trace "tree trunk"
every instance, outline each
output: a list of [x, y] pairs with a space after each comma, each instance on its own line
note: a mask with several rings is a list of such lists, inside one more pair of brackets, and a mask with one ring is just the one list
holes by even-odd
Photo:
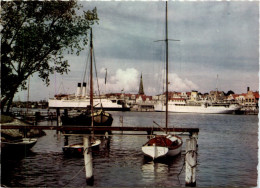
[[12, 105], [12, 103], [14, 96], [15, 93], [13, 93], [9, 98], [8, 103], [7, 101], [7, 105], [6, 112], [4, 113], [9, 113], [11, 105]]
[[5, 113], [4, 112], [4, 107], [6, 104], [8, 100], [7, 96], [6, 98], [5, 96], [1, 101], [1, 114]]
[[[9, 92], [1, 102], [1, 113], [5, 113], [9, 113], [10, 108], [12, 104], [13, 99], [15, 94], [16, 93], [19, 86], [19, 84], [15, 85], [10, 91], [10, 94]], [[7, 105], [6, 111], [4, 112], [4, 106]]]

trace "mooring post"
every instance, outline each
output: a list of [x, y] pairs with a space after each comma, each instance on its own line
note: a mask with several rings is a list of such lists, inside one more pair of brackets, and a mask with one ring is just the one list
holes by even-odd
[[84, 153], [84, 162], [85, 166], [86, 180], [87, 185], [93, 185], [94, 181], [93, 170], [93, 163], [92, 156], [91, 145], [90, 136], [85, 136], [83, 137]]
[[70, 145], [69, 144], [69, 142], [68, 135], [65, 135], [64, 140], [64, 146]]
[[192, 187], [196, 186], [196, 175], [197, 157], [197, 139], [198, 133], [193, 133], [190, 138], [186, 140], [186, 154], [185, 158], [186, 164], [186, 173], [185, 182], [186, 186], [192, 186]]
[[[58, 108], [56, 108], [57, 122], [57, 127], [60, 126], [61, 126], [61, 122], [60, 109]], [[58, 130], [55, 132], [58, 133]]]

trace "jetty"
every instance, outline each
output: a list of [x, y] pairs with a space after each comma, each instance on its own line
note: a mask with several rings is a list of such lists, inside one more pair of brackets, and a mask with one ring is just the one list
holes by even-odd
[[180, 132], [184, 133], [187, 132], [191, 135], [194, 133], [198, 133], [200, 129], [196, 128], [163, 128], [163, 131], [162, 128], [154, 127], [135, 127], [109, 126], [93, 126], [95, 127], [87, 126], [73, 126], [75, 125], [68, 126], [70, 125], [62, 126], [47, 126], [27, 125], [1, 125], [1, 129], [22, 129], [27, 130], [31, 129], [48, 130], [55, 130], [63, 132], [64, 131], [139, 131], [144, 131], [150, 133], [148, 134], [153, 134], [153, 132], [161, 131], [174, 132]]
[[[196, 177], [197, 155], [197, 150], [198, 146], [197, 142], [199, 130], [199, 128], [171, 128], [149, 127], [141, 127], [137, 126], [133, 127], [113, 126], [93, 126], [95, 127], [87, 126], [72, 126], [74, 125], [68, 126], [69, 125], [63, 126], [50, 126], [28, 125], [21, 125], [9, 124], [7, 125], [1, 125], [1, 130], [13, 130], [17, 129], [19, 130], [23, 130], [26, 135], [27, 130], [28, 131], [32, 129], [41, 131], [44, 130], [55, 130], [60, 132], [65, 133], [69, 131], [73, 133], [73, 131], [99, 131], [112, 132], [109, 136], [112, 136], [117, 134], [124, 135], [153, 135], [157, 132], [167, 131], [168, 132], [177, 132], [183, 134], [188, 133], [189, 139], [186, 139], [186, 149], [185, 156], [186, 166], [185, 181], [187, 186], [196, 186]], [[84, 157], [86, 173], [86, 182], [88, 185], [92, 185], [94, 180], [93, 175], [94, 177], [93, 170], [93, 165], [91, 149], [89, 139], [90, 141], [91, 134], [83, 134], [84, 152]], [[68, 142], [68, 134], [64, 134], [65, 138], [65, 142], [69, 143]], [[95, 135], [98, 136], [104, 136], [105, 134], [101, 135]], [[112, 131], [117, 131], [113, 133]]]

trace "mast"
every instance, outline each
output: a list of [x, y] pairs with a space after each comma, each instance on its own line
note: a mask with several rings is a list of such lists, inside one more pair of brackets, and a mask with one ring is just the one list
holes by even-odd
[[92, 64], [93, 60], [93, 49], [92, 34], [92, 28], [90, 28], [90, 98], [91, 114], [92, 114], [91, 117], [92, 119], [91, 124], [92, 128], [94, 126], [93, 123], [94, 119], [93, 114], [93, 72], [92, 74], [93, 70], [92, 72], [93, 66]]
[[169, 85], [168, 78], [168, 44], [169, 40], [172, 41], [179, 41], [181, 40], [172, 39], [168, 39], [168, 4], [167, 0], [166, 1], [166, 17], [165, 15], [166, 19], [166, 30], [165, 28], [166, 36], [165, 42], [166, 44], [166, 120], [165, 125], [166, 129], [166, 133], [167, 135], [168, 121], [168, 96], [169, 98], [168, 93], [168, 83]]
[[26, 113], [27, 117], [28, 115], [29, 101], [29, 97], [30, 91], [29, 93], [30, 89], [30, 75], [28, 78], [28, 86], [27, 91], [28, 89], [27, 98], [27, 106], [26, 104], [27, 108], [26, 111], [27, 115]]
[[166, 133], [167, 135], [168, 121], [168, 17], [167, 13], [168, 11], [167, 0], [166, 1], [166, 30], [165, 28], [166, 32], [166, 40], [165, 38], [166, 46], [166, 115], [165, 113], [166, 117], [165, 125], [166, 129]]

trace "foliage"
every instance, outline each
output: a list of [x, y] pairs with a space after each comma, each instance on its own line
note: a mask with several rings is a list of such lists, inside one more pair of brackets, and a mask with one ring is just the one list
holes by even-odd
[[69, 65], [67, 60], [65, 60], [63, 55], [66, 49], [71, 54], [77, 53], [77, 56], [88, 42], [87, 32], [90, 27], [98, 21], [97, 13], [96, 9], [81, 12], [82, 5], [78, 5], [76, 1], [1, 1], [1, 51], [1, 62], [2, 67], [1, 76], [1, 86], [2, 90], [1, 103], [1, 108], [3, 112], [3, 106], [7, 103], [11, 103], [14, 95], [19, 88], [26, 89], [26, 81], [30, 75], [37, 73], [42, 80], [48, 85], [49, 83], [49, 75], [54, 73], [54, 71], [61, 74], [69, 72]]
[[13, 118], [11, 116], [1, 115], [1, 119], [0, 122], [3, 123], [8, 123], [13, 121]]
[[236, 94], [231, 90], [230, 90], [224, 95], [229, 96], [231, 94]]

